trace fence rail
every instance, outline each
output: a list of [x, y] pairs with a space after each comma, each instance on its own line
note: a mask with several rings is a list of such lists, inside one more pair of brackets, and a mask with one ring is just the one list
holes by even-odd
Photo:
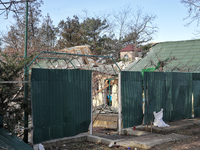
[[30, 81], [0, 81], [0, 83], [4, 83], [2, 84], [7, 83], [30, 83]]

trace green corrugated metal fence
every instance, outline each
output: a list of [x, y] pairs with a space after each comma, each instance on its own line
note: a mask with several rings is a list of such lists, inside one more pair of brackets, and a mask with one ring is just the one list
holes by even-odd
[[[166, 114], [166, 108], [165, 110], [166, 104], [166, 92], [165, 88], [166, 88], [165, 84], [166, 82], [165, 73], [161, 72], [144, 72], [144, 84], [145, 102], [145, 123], [151, 124], [149, 123], [154, 119], [153, 114], [154, 111], [158, 112], [162, 107], [164, 110], [164, 114]], [[148, 98], [147, 96], [148, 94]]]
[[163, 121], [171, 121], [189, 118], [193, 117], [192, 116], [192, 92], [194, 99], [193, 105], [194, 109], [194, 117], [200, 117], [200, 73], [187, 73], [165, 72], [144, 72], [143, 83], [142, 82], [141, 72], [129, 72], [123, 71], [121, 78], [121, 88], [122, 108], [122, 112], [123, 128], [130, 127], [136, 125], [141, 124], [142, 116], [142, 109], [141, 105], [142, 93], [142, 85], [144, 89], [145, 99], [145, 106], [144, 123], [149, 124], [154, 121], [153, 111], [159, 112], [163, 107]]
[[72, 136], [83, 132], [87, 132], [91, 119], [91, 71], [79, 70], [72, 70], [50, 69], [32, 69], [31, 82], [32, 111], [33, 117], [33, 125], [34, 129], [33, 136], [33, 140], [34, 144], [42, 142], [47, 140], [65, 137]]
[[193, 84], [193, 101], [194, 99], [193, 103], [194, 113], [194, 117], [200, 117], [200, 73], [194, 73], [192, 74]]
[[164, 109], [163, 114], [163, 120], [166, 121], [170, 121], [188, 118], [192, 118], [192, 104], [191, 100], [192, 96], [192, 74], [188, 73], [175, 73], [169, 72], [171, 73], [157, 72], [145, 72], [144, 75], [144, 88], [146, 85], [145, 92], [145, 123], [149, 122], [147, 123], [153, 122], [154, 117], [153, 116], [153, 112], [156, 111], [156, 112], [160, 111], [162, 107]]
[[141, 72], [133, 72], [123, 71], [121, 74], [121, 92], [122, 110], [122, 116], [123, 128], [131, 127], [142, 124], [143, 113], [142, 110], [142, 76]]
[[170, 86], [172, 88], [171, 91], [171, 107], [171, 114], [170, 118], [165, 121], [181, 120], [179, 119], [191, 118], [192, 116], [192, 74], [190, 73], [166, 73], [167, 75], [167, 82], [171, 83], [170, 84], [170, 85], [166, 85], [166, 87]]

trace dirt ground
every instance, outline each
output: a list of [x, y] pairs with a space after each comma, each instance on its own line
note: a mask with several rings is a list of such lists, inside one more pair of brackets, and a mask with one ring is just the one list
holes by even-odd
[[[181, 130], [177, 130], [172, 133], [174, 133], [191, 136], [191, 138], [189, 138], [177, 141], [170, 142], [155, 146], [149, 150], [171, 150], [194, 149], [192, 148], [200, 149], [200, 126], [199, 125], [195, 125], [195, 126], [185, 129]], [[127, 148], [119, 146], [117, 147], [111, 147], [111, 149], [108, 145], [99, 143], [95, 143], [84, 141], [86, 142], [78, 142], [66, 144], [60, 147], [53, 147], [46, 149], [49, 150], [56, 150], [54, 149], [61, 150], [108, 150], [115, 149], [122, 150], [129, 149]], [[102, 128], [93, 128], [94, 134], [95, 135], [100, 135], [105, 136], [116, 130], [113, 130]], [[132, 150], [136, 150], [135, 148], [129, 148]], [[137, 150], [142, 150], [142, 149], [137, 148]], [[199, 148], [197, 148], [198, 146]]]
[[[193, 149], [195, 148], [200, 149], [200, 127], [199, 125], [197, 125], [192, 127], [191, 127], [187, 129], [179, 130], [174, 131], [176, 132], [172, 132], [175, 133], [185, 135], [191, 136], [191, 138], [187, 138], [182, 140], [170, 142], [155, 146], [155, 147], [150, 150], [182, 150]], [[199, 148], [197, 148], [198, 146]]]

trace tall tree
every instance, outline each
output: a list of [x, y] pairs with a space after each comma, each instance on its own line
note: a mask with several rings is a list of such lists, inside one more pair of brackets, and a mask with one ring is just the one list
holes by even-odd
[[107, 38], [107, 36], [106, 34], [109, 28], [109, 26], [106, 20], [102, 20], [98, 18], [95, 18], [91, 17], [93, 18], [88, 18], [83, 21], [81, 25], [82, 25], [82, 29], [84, 33], [83, 36], [85, 43], [90, 45], [90, 49], [91, 51], [94, 55], [98, 55], [103, 53], [103, 47]]
[[50, 16], [48, 13], [47, 16], [45, 16], [43, 20], [42, 25], [39, 29], [39, 34], [40, 44], [41, 46], [46, 48], [46, 50], [50, 50], [50, 51], [54, 49], [57, 37], [56, 36], [58, 32], [58, 29], [53, 25], [53, 21], [52, 21]]
[[[24, 49], [24, 45], [25, 25], [25, 13], [26, 9], [25, 3], [19, 3], [15, 5], [17, 11], [18, 12], [14, 13], [13, 17], [15, 20], [15, 24], [11, 25], [7, 35], [4, 35], [3, 37], [3, 41], [5, 44], [5, 51], [13, 53], [14, 52], [23, 53]], [[39, 9], [43, 3], [43, 1], [41, 0], [37, 0], [39, 1], [35, 1], [29, 2], [29, 10], [28, 14], [29, 18], [28, 27], [28, 53], [36, 52], [37, 51], [42, 50], [42, 49], [41, 45], [38, 44], [40, 40], [38, 36], [39, 34], [39, 29], [38, 27], [40, 22], [41, 14], [41, 10]]]
[[58, 27], [59, 31], [59, 35], [60, 37], [58, 41], [58, 45], [57, 45], [59, 49], [61, 49], [65, 47], [70, 47], [84, 44], [83, 37], [82, 39], [83, 32], [81, 28], [81, 23], [80, 25], [79, 18], [77, 16], [73, 16], [73, 19], [67, 18], [67, 21], [62, 20], [62, 21], [59, 22]]
[[139, 8], [138, 9], [136, 12], [132, 12], [132, 13], [129, 24], [129, 32], [126, 38], [126, 41], [131, 43], [134, 44], [135, 48], [135, 52], [134, 56], [137, 57], [138, 57], [138, 49], [137, 49], [139, 44], [146, 43], [152, 40], [158, 30], [157, 26], [153, 24], [156, 17], [155, 15], [149, 14], [145, 14], [141, 11], [143, 10]]
[[119, 50], [121, 50], [124, 46], [124, 40], [123, 40], [128, 31], [128, 20], [130, 16], [131, 10], [131, 8], [127, 5], [126, 5], [122, 7], [121, 8], [118, 12], [113, 12], [113, 18], [114, 16], [113, 23], [113, 32], [115, 44], [114, 43], [113, 48], [116, 52], [117, 56], [118, 59], [119, 57]]

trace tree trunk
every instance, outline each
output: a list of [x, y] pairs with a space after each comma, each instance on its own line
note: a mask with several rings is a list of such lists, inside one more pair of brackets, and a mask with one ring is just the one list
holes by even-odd
[[138, 56], [138, 50], [137, 45], [137, 41], [135, 41], [134, 48], [135, 49], [134, 52], [134, 60], [136, 56], [137, 58]]

